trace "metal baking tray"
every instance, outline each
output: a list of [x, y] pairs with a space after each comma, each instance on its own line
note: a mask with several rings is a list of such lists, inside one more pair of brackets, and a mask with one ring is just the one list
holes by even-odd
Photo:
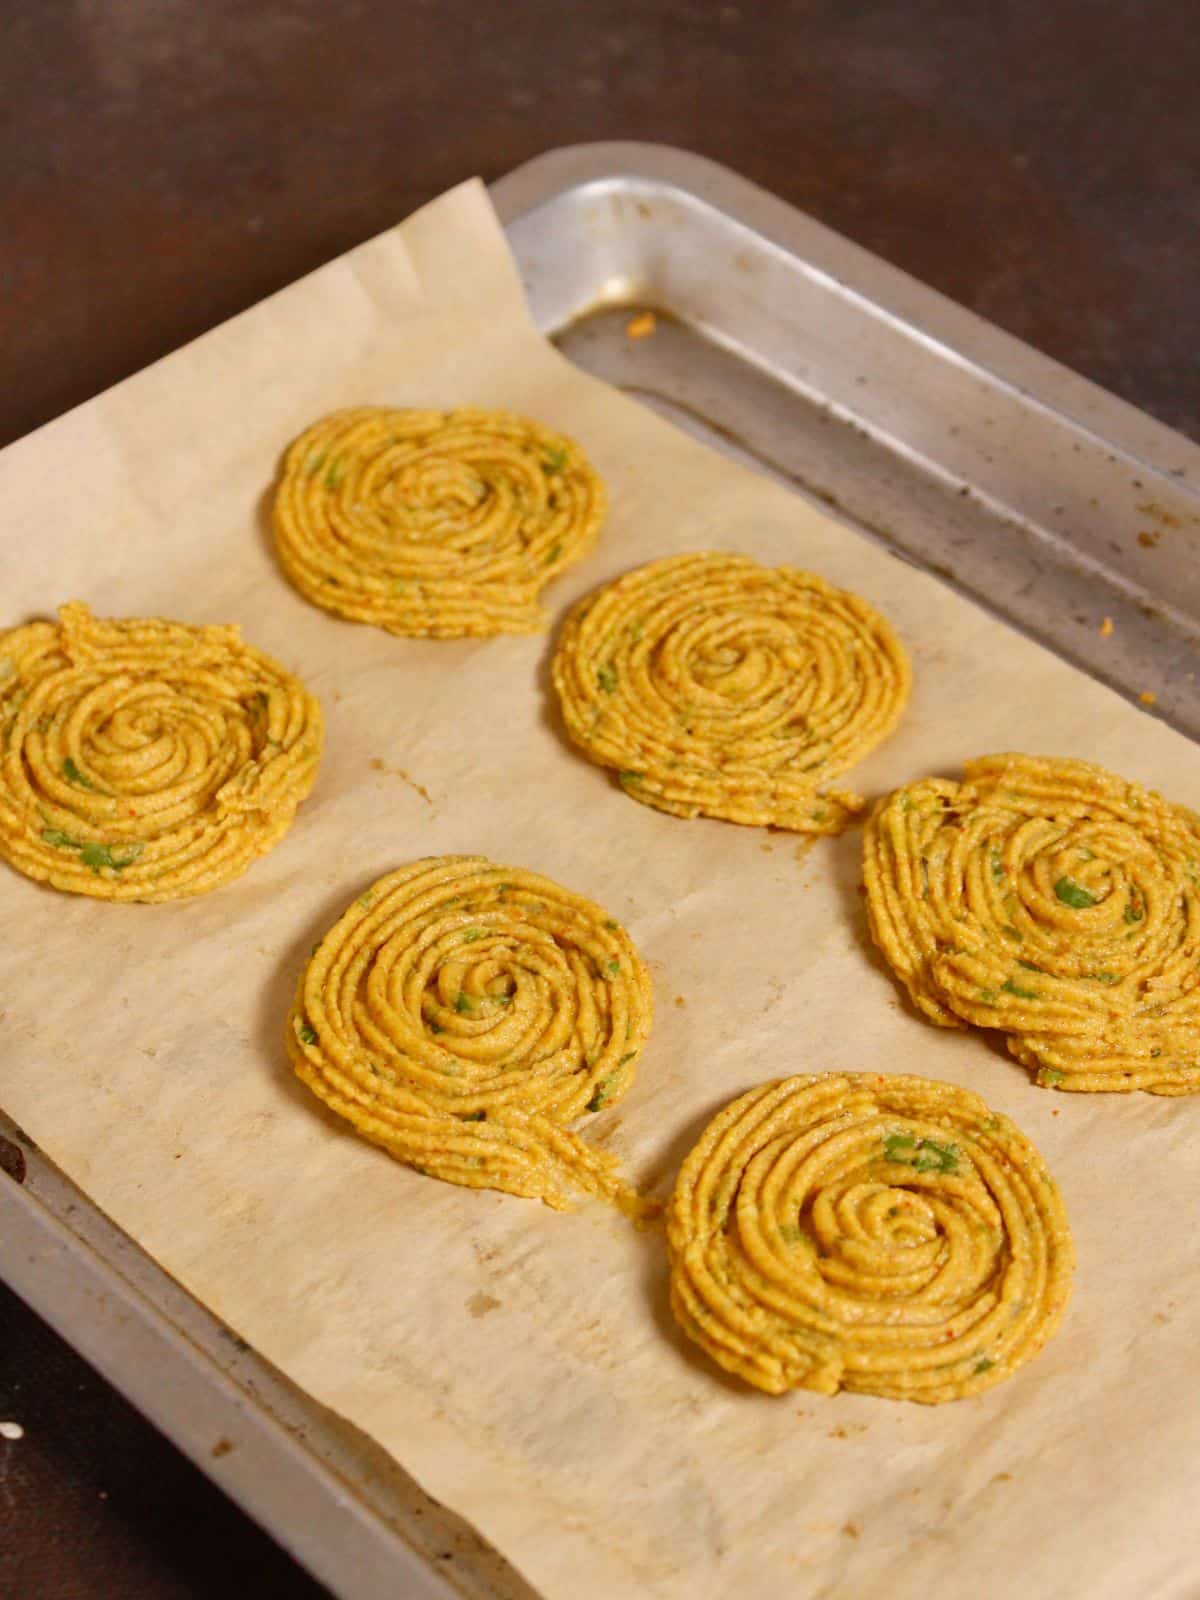
[[[833, 508], [840, 519], [943, 580], [1130, 698], [1154, 694], [1154, 712], [1194, 739], [1200, 729], [1200, 447], [1002, 333], [723, 168], [682, 151], [626, 142], [552, 151], [501, 180], [491, 191], [518, 261], [537, 323], [573, 361], [631, 393], [714, 445]], [[299, 1391], [181, 1289], [0, 1115], [0, 1275], [319, 1579], [345, 1600], [537, 1599], [525, 1581], [458, 1516], [432, 1500], [383, 1450]], [[627, 337], [631, 307], [658, 313], [653, 338]]]

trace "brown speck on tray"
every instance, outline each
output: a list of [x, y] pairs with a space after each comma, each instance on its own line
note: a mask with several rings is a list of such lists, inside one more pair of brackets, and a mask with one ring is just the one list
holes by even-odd
[[234, 1447], [232, 1443], [227, 1438], [221, 1437], [213, 1446], [210, 1452], [211, 1458], [218, 1459], [231, 1452]]
[[843, 1525], [842, 1533], [848, 1537], [857, 1539], [860, 1534], [860, 1530], [857, 1524], [852, 1521], [849, 1521]]
[[625, 329], [626, 336], [631, 339], [638, 340], [646, 338], [654, 334], [657, 327], [657, 318], [653, 312], [645, 311], [631, 318]]
[[1163, 527], [1179, 527], [1183, 525], [1183, 519], [1154, 501], [1138, 504], [1137, 510], [1159, 522]]
[[406, 770], [388, 766], [381, 757], [372, 757], [369, 764], [372, 770], [378, 772], [398, 778], [422, 798], [429, 805], [433, 804], [432, 798], [428, 791], [423, 785], [412, 779]]
[[675, 998], [674, 1003], [676, 1007], [681, 1009], [686, 1007], [686, 1000], [684, 996], [678, 994]]
[[1161, 535], [1160, 533], [1147, 531], [1140, 531], [1137, 536], [1137, 541], [1139, 545], [1145, 548], [1154, 548], [1158, 545]]
[[1102, 637], [1106, 638], [1111, 637], [1114, 631], [1114, 625], [1112, 617], [1105, 617], [1099, 625], [1099, 632]]
[[1145, 690], [1140, 693], [1139, 698], [1142, 703], [1148, 706], [1152, 706], [1157, 702], [1157, 697], [1156, 693], [1150, 690]]
[[473, 1294], [467, 1301], [467, 1308], [472, 1316], [477, 1319], [500, 1307], [502, 1302], [495, 1297], [485, 1292], [480, 1291]]

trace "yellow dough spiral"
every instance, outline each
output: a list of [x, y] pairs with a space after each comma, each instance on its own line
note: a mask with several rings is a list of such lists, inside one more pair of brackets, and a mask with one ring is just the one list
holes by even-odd
[[553, 660], [553, 679], [570, 737], [594, 763], [616, 769], [630, 796], [683, 818], [702, 814], [751, 825], [771, 824], [814, 835], [840, 832], [864, 805], [856, 794], [819, 794], [817, 786], [842, 772], [894, 729], [907, 701], [911, 681], [907, 657], [887, 622], [864, 601], [796, 568], [766, 568], [745, 557], [703, 552], [668, 558], [642, 566], [586, 597], [568, 615]]
[[1006, 1031], [1010, 1051], [1047, 1087], [1078, 1091], [1145, 1091], [1173, 1095], [1200, 1092], [1200, 816], [1139, 785], [1087, 762], [1002, 754], [967, 762], [962, 784], [930, 778], [898, 790], [880, 803], [865, 832], [864, 875], [872, 936], [916, 1004], [932, 1021], [947, 1026], [973, 1025]]
[[451, 637], [538, 632], [546, 625], [538, 600], [541, 588], [590, 549], [605, 515], [606, 499], [602, 482], [573, 441], [525, 418], [503, 411], [464, 409], [448, 412], [364, 407], [337, 412], [315, 423], [289, 447], [274, 503], [274, 528], [278, 556], [289, 579], [310, 601], [345, 618], [367, 622], [403, 636]]
[[672, 1306], [684, 1331], [720, 1365], [771, 1394], [801, 1387], [829, 1395], [843, 1389], [932, 1404], [967, 1397], [1002, 1381], [1038, 1353], [1056, 1329], [1069, 1296], [1075, 1259], [1065, 1209], [1037, 1152], [1016, 1126], [966, 1090], [917, 1076], [832, 1075], [788, 1077], [751, 1090], [718, 1113], [685, 1161], [668, 1208]]
[[446, 1182], [534, 1197], [562, 1210], [570, 1187], [593, 1193], [638, 1218], [656, 1210], [619, 1177], [614, 1157], [590, 1147], [566, 1125], [618, 1101], [630, 1085], [653, 1018], [649, 975], [628, 934], [593, 903], [528, 870], [495, 865], [479, 855], [422, 859], [385, 876], [348, 908], [312, 954], [300, 982], [285, 1034], [289, 1056], [299, 1077], [332, 1109], [398, 1160]]
[[282, 838], [315, 779], [324, 735], [319, 705], [294, 676], [244, 642], [236, 626], [194, 626], [158, 619], [98, 619], [80, 602], [62, 605], [57, 624], [39, 621], [0, 634], [0, 855], [25, 875], [63, 890], [109, 900], [157, 902], [202, 894], [236, 877]]

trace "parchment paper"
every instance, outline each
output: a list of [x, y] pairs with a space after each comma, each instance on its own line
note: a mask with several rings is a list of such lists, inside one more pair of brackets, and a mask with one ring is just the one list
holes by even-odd
[[[626, 567], [672, 552], [713, 546], [810, 567], [883, 607], [914, 656], [916, 692], [901, 730], [848, 780], [868, 793], [1006, 747], [1092, 757], [1182, 798], [1195, 795], [1196, 747], [791, 494], [715, 454], [568, 364], [531, 329], [514, 267], [481, 185], [470, 184], [0, 456], [0, 612], [5, 626], [79, 596], [99, 612], [241, 622], [248, 638], [302, 674], [325, 704], [329, 738], [320, 779], [286, 840], [236, 884], [192, 903], [118, 907], [44, 890], [3, 868], [0, 1103], [118, 1224], [286, 1374], [383, 1443], [431, 1492], [471, 1519], [551, 1600], [598, 1596], [1196, 1595], [1200, 1356], [1191, 1307], [1200, 1295], [1198, 1101], [1047, 1094], [982, 1036], [935, 1031], [906, 1009], [867, 941], [859, 899], [859, 833], [798, 853], [790, 836], [664, 816], [637, 804], [566, 746], [546, 697], [549, 638], [415, 643], [334, 619], [300, 600], [274, 567], [263, 515], [280, 450], [307, 422], [333, 407], [363, 402], [520, 408], [579, 438], [609, 484], [612, 512], [598, 549], [551, 590], [554, 611]], [[289, 1075], [280, 1037], [298, 965], [335, 914], [378, 873], [419, 855], [459, 850], [529, 866], [597, 899], [627, 924], [655, 972], [658, 1015], [635, 1089], [591, 1124], [640, 1178], [664, 1185], [715, 1108], [764, 1077], [822, 1068], [916, 1071], [966, 1084], [1027, 1129], [1061, 1181], [1078, 1242], [1077, 1292], [1058, 1337], [1031, 1367], [979, 1400], [930, 1409], [854, 1396], [767, 1398], [724, 1378], [677, 1334], [666, 1305], [663, 1244], [595, 1203], [558, 1216], [532, 1202], [453, 1189], [406, 1171], [329, 1120]]]

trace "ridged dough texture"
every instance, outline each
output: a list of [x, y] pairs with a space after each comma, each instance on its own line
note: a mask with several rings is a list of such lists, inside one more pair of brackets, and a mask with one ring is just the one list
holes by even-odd
[[243, 641], [235, 626], [194, 626], [158, 619], [98, 619], [79, 601], [61, 606], [58, 623], [38, 621], [0, 634], [0, 856], [27, 876], [63, 890], [109, 900], [157, 902], [203, 894], [240, 875], [282, 838], [315, 780], [323, 741], [321, 708], [296, 677]]
[[921, 1012], [938, 1025], [1004, 1030], [1011, 1053], [1046, 1087], [1075, 1091], [1145, 1091], [1172, 1096], [1200, 1092], [1200, 816], [1131, 781], [1084, 761], [1000, 754], [967, 762], [963, 784], [929, 778], [898, 790], [880, 803], [865, 832], [864, 873], [871, 934]]
[[593, 903], [528, 870], [495, 865], [479, 855], [424, 859], [386, 875], [347, 909], [316, 949], [303, 974], [285, 1032], [288, 1053], [298, 1075], [327, 1105], [398, 1160], [444, 1181], [535, 1198], [561, 1210], [572, 1188], [599, 1196], [639, 1219], [658, 1209], [620, 1178], [615, 1158], [590, 1146], [566, 1125], [616, 1103], [628, 1089], [652, 1022], [650, 975], [626, 931]]
[[310, 426], [287, 451], [274, 505], [275, 546], [287, 577], [310, 601], [338, 615], [408, 636], [453, 637], [538, 632], [547, 622], [538, 600], [542, 587], [585, 554], [594, 542], [607, 509], [604, 485], [574, 441], [533, 421], [504, 411], [461, 409], [450, 412], [364, 407], [336, 412]]
[[594, 763], [616, 769], [627, 794], [661, 810], [687, 818], [701, 814], [751, 825], [771, 825], [811, 834], [839, 833], [865, 805], [855, 793], [820, 793], [817, 786], [843, 772], [895, 728], [908, 699], [911, 678], [907, 658], [890, 626], [867, 602], [797, 568], [766, 568], [744, 556], [700, 553], [655, 560], [585, 597], [567, 616], [553, 659], [553, 679], [570, 738]]
[[870, 1074], [826, 1075], [785, 1078], [756, 1088], [722, 1109], [684, 1162], [667, 1212], [672, 1307], [684, 1331], [721, 1366], [772, 1395], [800, 1388], [831, 1395], [841, 1389], [933, 1404], [974, 1395], [1009, 1377], [1039, 1352], [1058, 1326], [1070, 1293], [1075, 1258], [1063, 1202], [1037, 1151], [1015, 1125], [966, 1089], [917, 1077]]

